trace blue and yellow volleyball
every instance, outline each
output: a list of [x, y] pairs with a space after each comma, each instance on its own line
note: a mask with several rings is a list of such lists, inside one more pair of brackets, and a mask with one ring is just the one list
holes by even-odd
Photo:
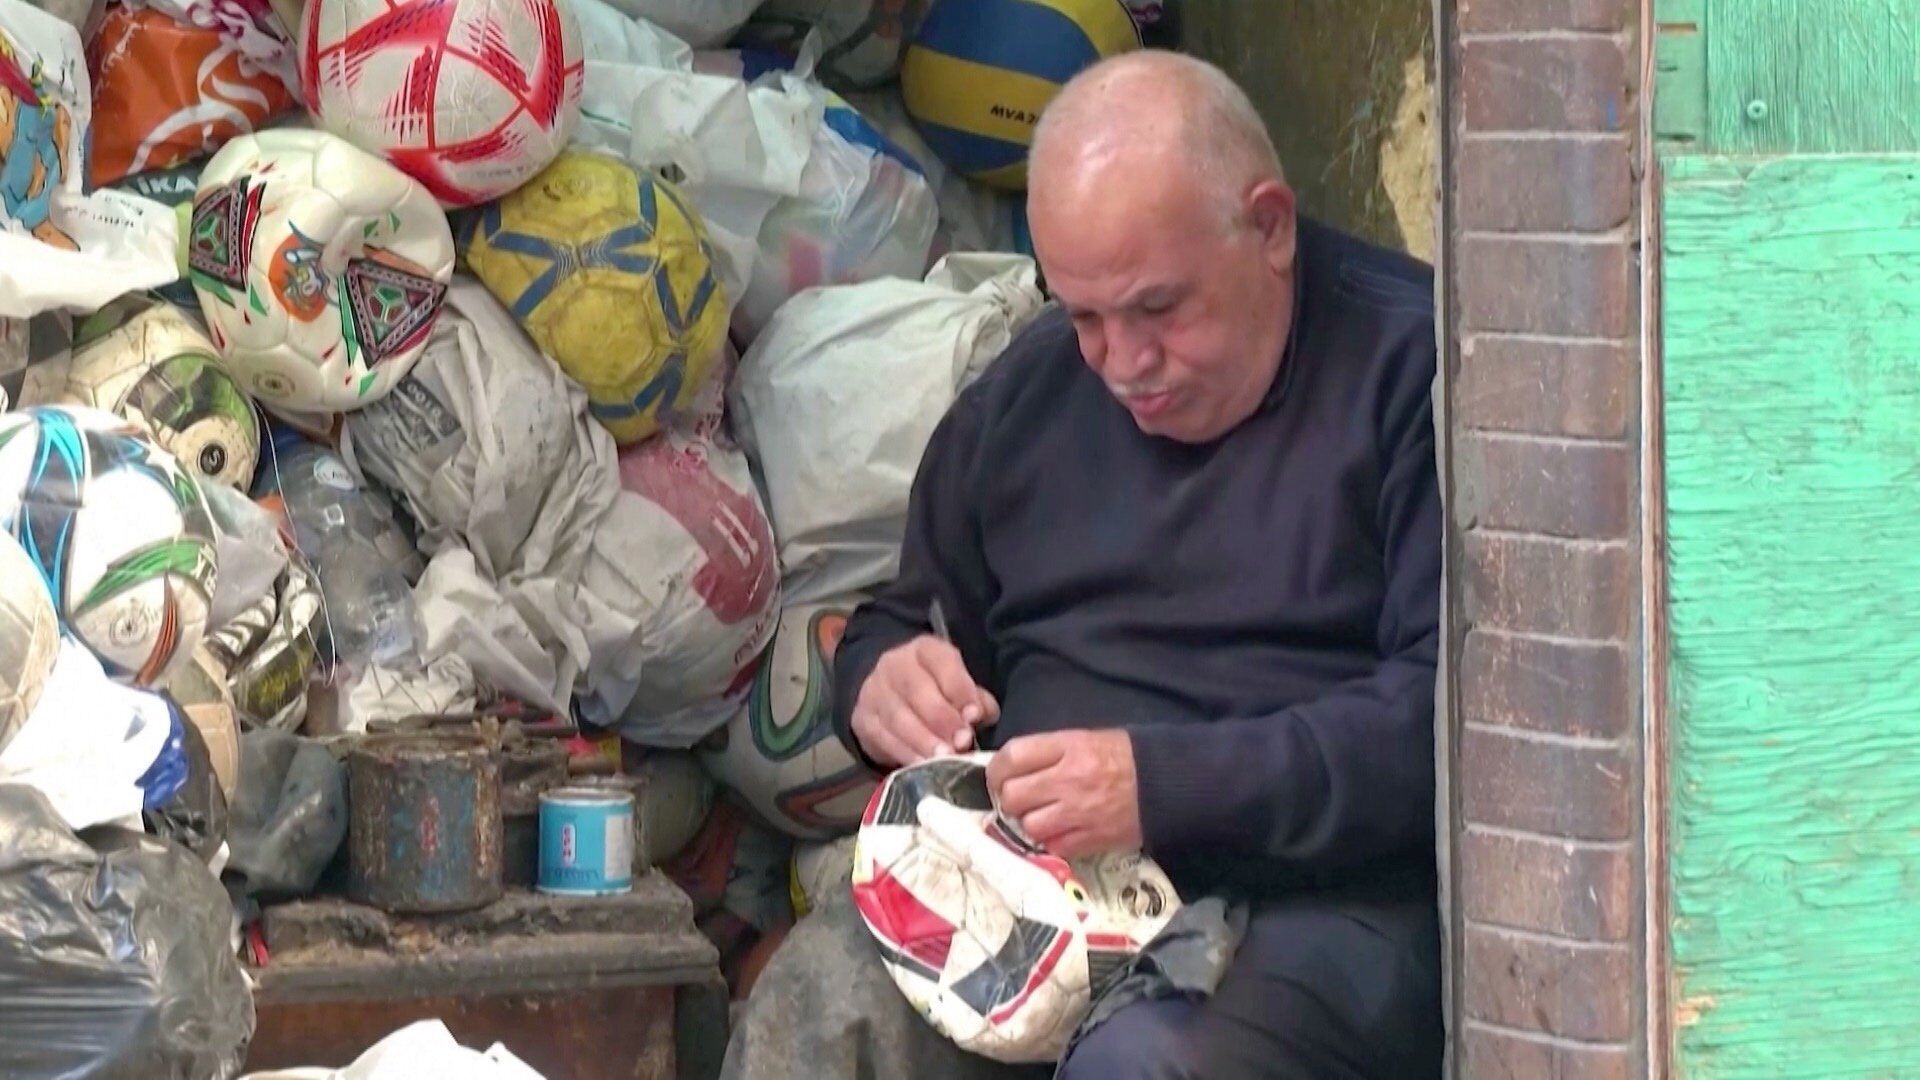
[[1025, 187], [1028, 148], [1040, 114], [1065, 82], [1097, 61], [1141, 47], [1138, 30], [1122, 0], [967, 0], [935, 4], [905, 53], [901, 80], [905, 105], [927, 143], [955, 170], [994, 187], [1015, 191]]
[[471, 216], [462, 235], [468, 268], [516, 317], [540, 348], [586, 391], [592, 413], [622, 446], [641, 441], [658, 431], [662, 420], [688, 408], [715, 375], [726, 339], [731, 304], [715, 274], [712, 250], [698, 213], [673, 186], [609, 156], [567, 151], [532, 181]]

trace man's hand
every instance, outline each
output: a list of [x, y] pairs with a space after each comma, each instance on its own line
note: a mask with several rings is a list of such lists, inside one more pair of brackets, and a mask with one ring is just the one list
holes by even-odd
[[999, 718], [999, 705], [992, 695], [973, 681], [959, 652], [949, 643], [925, 634], [884, 653], [862, 685], [851, 719], [852, 732], [870, 757], [883, 764], [905, 766], [947, 753], [969, 750], [974, 744], [973, 726], [992, 724]]
[[1027, 836], [1053, 854], [1069, 859], [1115, 851], [1138, 850], [1143, 844], [1132, 742], [1125, 730], [1075, 730], [1014, 738], [992, 756], [987, 769], [987, 783], [1002, 814], [1016, 821]]

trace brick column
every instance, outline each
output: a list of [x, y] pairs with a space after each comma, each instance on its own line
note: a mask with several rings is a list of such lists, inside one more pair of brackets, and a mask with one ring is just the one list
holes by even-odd
[[1440, 0], [1444, 106], [1443, 294], [1448, 376], [1445, 390], [1449, 513], [1448, 663], [1444, 748], [1451, 1017], [1455, 1074], [1463, 1077], [1626, 1078], [1646, 1071], [1642, 734], [1640, 333], [1638, 240], [1638, 4], [1627, 0]]

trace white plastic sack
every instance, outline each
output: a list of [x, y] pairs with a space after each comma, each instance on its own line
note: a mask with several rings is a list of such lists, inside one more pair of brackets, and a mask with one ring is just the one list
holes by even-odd
[[804, 288], [893, 276], [918, 278], [930, 262], [940, 213], [933, 189], [912, 155], [892, 143], [850, 106], [810, 79], [809, 57], [791, 71], [771, 71], [750, 83], [730, 75], [693, 70], [696, 59], [627, 41], [610, 25], [600, 46], [589, 50], [580, 127], [574, 141], [623, 157], [637, 167], [671, 176], [701, 214], [717, 256], [716, 267], [735, 309], [734, 331], [751, 339], [781, 303]]
[[[773, 534], [745, 457], [726, 436], [716, 407], [691, 429], [671, 429], [621, 452], [622, 489], [598, 532], [582, 578], [581, 598], [594, 620], [591, 666], [581, 702], [582, 715], [592, 724], [619, 729], [623, 737], [648, 746], [687, 749], [727, 721], [751, 685], [756, 662], [776, 630], [780, 593]], [[611, 647], [621, 637], [633, 643], [627, 648]]]
[[113, 683], [90, 651], [70, 638], [62, 638], [59, 655], [36, 708], [0, 754], [0, 783], [22, 783], [40, 790], [73, 831], [108, 823], [122, 823], [138, 832], [144, 795], [139, 782], [163, 750], [171, 728], [171, 712], [164, 698]]
[[973, 254], [944, 258], [922, 282], [894, 280], [811, 290], [785, 304], [742, 361], [728, 398], [735, 430], [760, 471], [780, 549], [785, 604], [819, 603], [880, 585], [896, 574], [911, 484], [932, 432], [960, 390], [988, 367], [1043, 306], [1034, 262], [1022, 256]]
[[951, 252], [986, 251], [1033, 254], [1026, 224], [1023, 196], [997, 191], [971, 181], [951, 169], [923, 140], [906, 111], [898, 88], [892, 88], [849, 94], [848, 99], [884, 136], [918, 163], [937, 198], [939, 225], [933, 244], [934, 259]]
[[498, 1042], [482, 1053], [461, 1046], [441, 1020], [424, 1020], [410, 1025], [384, 1038], [344, 1069], [301, 1068], [251, 1073], [241, 1080], [426, 1080], [430, 1078], [469, 1080], [545, 1080], [542, 1076]]
[[617, 492], [614, 441], [589, 414], [586, 393], [545, 357], [492, 295], [472, 279], [457, 277], [421, 360], [387, 397], [346, 417], [341, 453], [356, 468], [399, 496], [420, 528], [419, 547], [429, 554], [453, 545], [469, 548], [481, 573], [496, 580], [509, 575], [574, 575], [585, 557], [594, 528]]
[[[414, 592], [417, 650], [422, 662], [430, 665], [455, 656], [467, 666], [475, 683], [551, 711], [566, 713], [590, 654], [588, 631], [590, 617], [577, 585], [550, 578], [514, 578], [501, 585], [479, 571], [471, 551], [451, 545], [434, 555]], [[611, 653], [633, 647], [617, 630], [605, 630], [600, 648]]]
[[761, 4], [763, 0], [613, 0], [613, 5], [630, 16], [654, 24], [696, 47], [709, 47], [725, 43]]
[[885, 277], [919, 279], [929, 266], [940, 214], [933, 190], [918, 164], [841, 98], [830, 95], [813, 138], [799, 193], [779, 200], [762, 221], [752, 279], [734, 314], [733, 329], [740, 340], [752, 342], [786, 300], [808, 288], [873, 280]]
[[177, 222], [173, 211], [155, 202], [113, 189], [84, 194], [85, 156], [91, 120], [91, 88], [80, 37], [74, 26], [18, 0], [0, 0], [0, 128], [12, 133], [0, 150], [0, 317], [22, 317], [58, 309], [94, 311], [123, 293], [176, 281]]

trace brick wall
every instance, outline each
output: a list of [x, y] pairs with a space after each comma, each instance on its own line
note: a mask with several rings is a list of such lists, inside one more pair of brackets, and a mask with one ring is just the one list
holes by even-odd
[[1443, 272], [1448, 332], [1449, 654], [1447, 698], [1449, 925], [1454, 1066], [1459, 1077], [1626, 1078], [1646, 1073], [1642, 772], [1638, 189], [1638, 4], [1627, 0], [1440, 0], [1445, 183]]

